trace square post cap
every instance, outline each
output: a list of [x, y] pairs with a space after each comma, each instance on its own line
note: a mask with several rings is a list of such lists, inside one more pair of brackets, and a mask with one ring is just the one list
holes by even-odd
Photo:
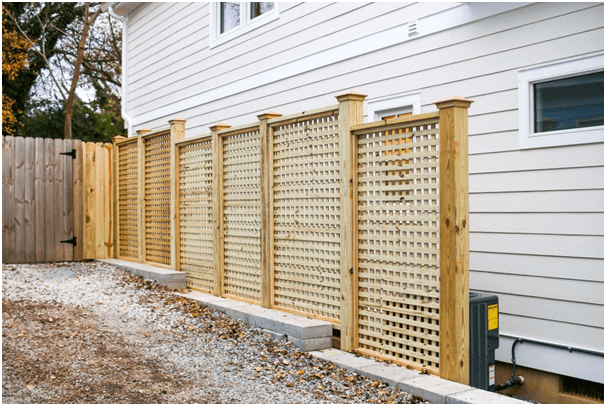
[[474, 101], [457, 96], [452, 96], [436, 102], [434, 103], [438, 109], [442, 109], [446, 108], [455, 107], [469, 108], [472, 102]]
[[350, 101], [348, 100], [357, 101], [364, 101], [367, 96], [368, 95], [352, 91], [349, 91], [349, 92], [335, 96], [335, 97], [339, 102]]
[[218, 123], [210, 127], [210, 130], [213, 132], [219, 131], [230, 128], [231, 126], [231, 125], [224, 123]]
[[174, 124], [183, 123], [184, 123], [188, 120], [178, 117], [177, 117], [168, 121], [170, 125]]
[[282, 115], [282, 114], [271, 111], [269, 111], [258, 115], [257, 116], [258, 120], [269, 120], [275, 118], [281, 117]]
[[128, 139], [125, 137], [120, 135], [116, 135], [118, 136], [115, 136], [111, 138], [113, 143], [119, 142], [125, 139]]
[[141, 128], [136, 131], [137, 135], [143, 135], [143, 134], [151, 132], [152, 130], [148, 128]]

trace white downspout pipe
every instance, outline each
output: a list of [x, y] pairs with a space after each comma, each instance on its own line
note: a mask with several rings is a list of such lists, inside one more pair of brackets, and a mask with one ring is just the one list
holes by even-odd
[[128, 76], [126, 56], [126, 49], [128, 36], [128, 32], [127, 28], [128, 24], [128, 17], [118, 15], [114, 11], [112, 4], [108, 9], [110, 16], [117, 19], [122, 22], [123, 33], [122, 36], [122, 74], [121, 97], [121, 116], [125, 121], [128, 131], [127, 136], [129, 137], [133, 135], [133, 130], [132, 119], [127, 112], [127, 80]]

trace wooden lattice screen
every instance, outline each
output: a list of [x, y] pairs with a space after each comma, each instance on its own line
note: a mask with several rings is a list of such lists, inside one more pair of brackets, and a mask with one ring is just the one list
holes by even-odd
[[186, 273], [187, 286], [205, 292], [212, 293], [214, 285], [213, 278], [214, 261], [213, 256], [213, 210], [212, 187], [213, 169], [212, 142], [210, 137], [179, 146], [179, 247], [178, 251], [180, 270]]
[[222, 186], [223, 208], [223, 249], [224, 253], [223, 264], [224, 279], [223, 286], [223, 292], [225, 296], [238, 298], [255, 303], [259, 303], [261, 299], [261, 274], [260, 259], [261, 251], [260, 228], [260, 144], [259, 127], [234, 133], [229, 133], [221, 137], [223, 144], [223, 182]]
[[117, 175], [118, 181], [118, 228], [120, 231], [116, 237], [119, 239], [117, 257], [121, 259], [138, 261], [139, 252], [138, 215], [138, 194], [139, 190], [138, 171], [138, 144], [136, 138], [117, 145], [118, 153], [118, 171]]
[[171, 140], [169, 132], [144, 138], [144, 161], [145, 167], [144, 188], [145, 198], [144, 203], [145, 257], [145, 262], [167, 266], [171, 264], [171, 252], [170, 241], [171, 237], [170, 216], [171, 187], [170, 180], [170, 171], [171, 161], [170, 156]]
[[303, 116], [294, 121], [278, 122], [270, 129], [273, 136], [273, 187], [274, 294], [273, 299], [274, 307], [340, 323], [340, 245], [339, 128], [338, 109], [313, 116]]
[[437, 113], [434, 119], [417, 122], [411, 122], [372, 131], [364, 131], [357, 134], [358, 210], [358, 301], [359, 328], [358, 343], [361, 350], [436, 373], [439, 369], [439, 143], [438, 118]]

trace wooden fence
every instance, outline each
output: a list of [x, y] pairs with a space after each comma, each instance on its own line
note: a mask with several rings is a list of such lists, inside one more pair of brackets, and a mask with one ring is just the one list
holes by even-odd
[[2, 164], [3, 168], [2, 223], [2, 263], [29, 263], [51, 261], [66, 261], [113, 257], [113, 220], [112, 195], [113, 167], [111, 159], [112, 144], [87, 143], [77, 140], [30, 138], [3, 136]]
[[471, 101], [456, 98], [438, 102], [436, 112], [363, 124], [363, 95], [350, 93], [337, 97], [338, 105], [289, 116], [269, 112], [258, 116], [257, 122], [237, 127], [221, 124], [211, 127], [211, 133], [184, 139], [185, 120], [172, 120], [168, 128], [152, 132], [141, 130], [136, 138], [115, 138], [117, 201], [117, 257], [185, 271], [189, 288], [332, 322], [341, 332], [342, 349], [376, 356], [427, 371], [458, 382], [468, 383], [468, 222], [467, 111]]

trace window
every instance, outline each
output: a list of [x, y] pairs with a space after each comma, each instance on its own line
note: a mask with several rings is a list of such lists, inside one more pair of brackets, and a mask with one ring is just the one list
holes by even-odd
[[520, 145], [521, 149], [600, 142], [604, 140], [604, 80], [603, 54], [592, 57], [524, 70], [519, 73], [518, 89], [519, 93]]
[[211, 3], [210, 48], [217, 46], [278, 18], [278, 3], [272, 2], [218, 2], [216, 3]]
[[385, 117], [398, 117], [402, 115], [413, 114], [421, 114], [421, 106], [420, 93], [414, 93], [412, 94], [399, 94], [377, 99], [368, 99], [367, 104], [368, 109], [367, 116], [367, 121], [376, 121], [381, 120]]

